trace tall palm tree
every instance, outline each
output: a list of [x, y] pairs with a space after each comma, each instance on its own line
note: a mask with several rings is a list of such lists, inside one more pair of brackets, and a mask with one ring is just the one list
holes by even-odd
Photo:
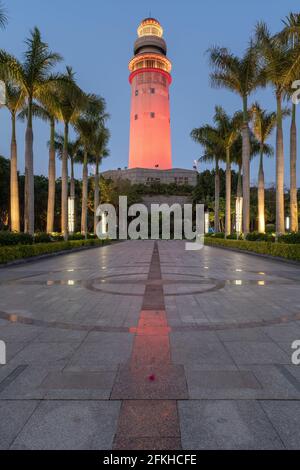
[[63, 83], [59, 91], [59, 108], [58, 117], [64, 124], [64, 144], [62, 158], [62, 180], [61, 203], [61, 230], [66, 241], [68, 238], [68, 151], [69, 129], [70, 123], [74, 122], [87, 105], [87, 97], [85, 94], [76, 83], [74, 73], [71, 67], [67, 67], [65, 78], [67, 79], [66, 83]]
[[96, 213], [100, 202], [99, 185], [99, 177], [100, 179], [99, 171], [99, 167], [101, 163], [103, 158], [109, 157], [109, 151], [107, 147], [108, 142], [110, 137], [110, 133], [108, 129], [102, 125], [100, 125], [94, 136], [93, 143], [93, 153], [95, 157], [95, 164], [94, 187], [94, 233], [96, 233], [96, 230], [99, 219]]
[[264, 77], [259, 66], [257, 58], [257, 51], [251, 42], [245, 53], [241, 58], [233, 54], [226, 48], [214, 47], [209, 49], [210, 59], [210, 63], [215, 69], [211, 74], [211, 83], [213, 87], [220, 87], [228, 89], [239, 95], [242, 99], [243, 119], [242, 131], [243, 147], [242, 153], [243, 165], [243, 228], [244, 234], [248, 234], [250, 227], [250, 139], [248, 120], [249, 122], [248, 111], [248, 100], [251, 93], [258, 87], [264, 85]]
[[231, 234], [231, 150], [234, 143], [239, 135], [241, 123], [240, 113], [237, 113], [234, 117], [230, 117], [221, 106], [216, 106], [215, 110], [214, 121], [217, 124], [218, 134], [216, 143], [225, 149], [226, 161], [226, 197], [225, 220], [225, 237]]
[[[263, 161], [264, 155], [271, 156], [273, 155], [273, 150], [266, 142], [276, 127], [277, 121], [277, 117], [276, 112], [268, 112], [262, 109], [257, 102], [252, 105], [251, 114], [253, 125], [253, 131], [255, 136], [259, 143], [259, 155], [260, 157], [258, 179], [258, 230], [261, 234], [265, 232], [265, 187]], [[284, 108], [281, 115], [285, 116], [290, 113]]]
[[220, 182], [219, 165], [221, 161], [225, 161], [224, 149], [217, 144], [218, 131], [215, 126], [213, 126], [206, 124], [206, 125], [196, 128], [192, 130], [191, 135], [192, 139], [203, 147], [205, 153], [200, 159], [201, 162], [208, 163], [215, 163], [215, 189], [214, 194], [215, 198], [214, 203], [214, 229], [215, 233], [218, 233], [220, 229]]
[[[32, 116], [40, 119], [48, 123], [50, 127], [50, 137], [48, 146], [49, 148], [48, 175], [48, 192], [47, 215], [47, 223], [46, 230], [48, 234], [54, 231], [55, 198], [56, 171], [55, 150], [55, 127], [58, 115], [59, 103], [57, 93], [57, 88], [58, 84], [54, 85], [52, 84], [45, 89], [47, 93], [41, 93], [39, 103], [33, 102], [32, 105]], [[23, 110], [18, 117], [23, 120], [25, 119], [28, 113], [28, 106], [23, 109]]]
[[[296, 115], [296, 104], [292, 102], [292, 108], [290, 134], [290, 207], [291, 227], [291, 231], [296, 232], [299, 230], [298, 215], [297, 186], [297, 138]], [[300, 40], [300, 13], [290, 13], [283, 22], [284, 28], [280, 35], [290, 46], [293, 49], [299, 48]], [[300, 71], [299, 63], [291, 77], [291, 81], [288, 85], [289, 90], [291, 90], [291, 85], [293, 81], [299, 78]]]
[[79, 137], [82, 145], [84, 154], [83, 167], [82, 198], [81, 229], [81, 233], [87, 237], [87, 210], [88, 188], [88, 156], [93, 154], [94, 141], [98, 128], [103, 125], [103, 123], [107, 116], [105, 113], [105, 102], [103, 98], [92, 95], [88, 95], [88, 105], [85, 113], [84, 113], [74, 122], [73, 126]]
[[33, 162], [33, 141], [32, 112], [33, 100], [45, 92], [50, 83], [56, 82], [60, 79], [58, 75], [51, 75], [52, 70], [58, 62], [62, 60], [60, 55], [50, 51], [47, 43], [43, 42], [38, 28], [34, 28], [26, 42], [27, 48], [24, 55], [24, 60], [22, 63], [14, 57], [2, 50], [0, 52], [0, 63], [8, 75], [19, 85], [26, 97], [28, 109], [27, 118], [27, 124], [25, 138], [25, 214], [24, 218], [25, 224], [24, 231], [33, 234], [34, 232], [34, 185]]
[[257, 47], [261, 56], [264, 72], [268, 83], [273, 87], [276, 98], [276, 113], [277, 117], [276, 130], [276, 233], [280, 234], [285, 232], [284, 207], [284, 155], [283, 134], [282, 121], [283, 117], [282, 108], [282, 101], [286, 86], [290, 81], [291, 75], [299, 62], [299, 51], [291, 49], [284, 39], [280, 35], [272, 36], [265, 23], [258, 23], [256, 27], [256, 33]]
[[20, 87], [17, 86], [10, 82], [6, 82], [6, 104], [11, 116], [11, 127], [12, 131], [11, 136], [11, 148], [10, 171], [10, 206], [11, 226], [11, 230], [19, 232], [20, 230], [20, 219], [19, 196], [17, 161], [17, 151], [16, 128], [16, 116], [18, 112], [23, 106], [25, 97]]

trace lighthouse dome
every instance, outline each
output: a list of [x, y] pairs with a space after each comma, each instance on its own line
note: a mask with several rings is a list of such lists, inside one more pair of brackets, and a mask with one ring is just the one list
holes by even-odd
[[163, 33], [163, 29], [159, 21], [154, 18], [148, 17], [143, 20], [140, 24], [137, 31], [139, 37], [148, 36], [155, 36], [162, 37]]

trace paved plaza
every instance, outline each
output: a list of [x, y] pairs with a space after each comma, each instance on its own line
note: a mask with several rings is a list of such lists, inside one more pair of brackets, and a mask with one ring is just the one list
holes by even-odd
[[300, 367], [292, 364], [292, 342], [300, 338], [300, 266], [206, 246], [202, 251], [186, 251], [183, 241], [129, 241], [0, 269], [0, 339], [6, 342], [7, 364], [0, 367], [0, 448], [5, 449], [267, 449], [300, 449]]

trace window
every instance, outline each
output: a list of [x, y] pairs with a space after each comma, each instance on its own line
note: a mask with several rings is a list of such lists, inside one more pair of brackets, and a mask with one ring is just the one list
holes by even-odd
[[137, 120], [138, 118], [138, 114], [135, 114], [134, 119]]
[[135, 96], [138, 96], [139, 92], [138, 90], [135, 90]]
[[150, 94], [155, 94], [155, 88], [150, 88]]
[[155, 118], [155, 112], [151, 112], [150, 115], [151, 118]]

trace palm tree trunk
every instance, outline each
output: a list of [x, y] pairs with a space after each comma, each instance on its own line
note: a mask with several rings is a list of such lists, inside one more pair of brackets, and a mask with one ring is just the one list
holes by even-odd
[[64, 239], [67, 240], [68, 238], [68, 139], [69, 127], [68, 123], [65, 123], [64, 130], [64, 143], [62, 159], [62, 179], [61, 202], [61, 230], [64, 236]]
[[32, 235], [34, 234], [34, 183], [33, 160], [33, 140], [32, 117], [32, 100], [33, 99], [29, 98], [28, 103], [28, 108], [27, 125], [25, 137], [25, 206], [24, 227], [24, 231]]
[[297, 187], [296, 168], [297, 153], [296, 114], [296, 106], [294, 103], [292, 106], [292, 116], [290, 134], [290, 205], [291, 227], [291, 231], [296, 232], [299, 230], [298, 217]]
[[241, 165], [239, 165], [238, 172], [237, 190], [237, 197], [240, 198], [242, 197], [242, 169]]
[[96, 214], [97, 209], [99, 205], [99, 159], [100, 158], [96, 157], [96, 165], [94, 181], [94, 234], [96, 234], [96, 230], [99, 219], [99, 218]]
[[243, 110], [244, 120], [242, 128], [242, 155], [243, 177], [243, 230], [245, 236], [249, 233], [250, 225], [250, 141], [248, 121], [247, 98], [248, 97], [244, 97], [243, 102]]
[[14, 113], [12, 113], [11, 116], [12, 127], [11, 146], [10, 176], [10, 201], [11, 223], [11, 230], [19, 232], [20, 230], [20, 224], [19, 201], [18, 173], [17, 170], [17, 153], [16, 130], [16, 117]]
[[258, 178], [258, 232], [261, 233], [265, 233], [265, 194], [264, 179], [263, 158], [263, 147], [261, 143], [260, 154], [260, 160]]
[[219, 167], [219, 163], [217, 159], [216, 161], [215, 174], [215, 199], [214, 220], [214, 227], [215, 233], [218, 233], [220, 228], [219, 214], [220, 200], [220, 182]]
[[276, 232], [278, 235], [285, 233], [284, 208], [284, 157], [283, 140], [282, 117], [281, 94], [280, 92], [276, 94], [277, 102], [277, 121], [276, 144]]
[[226, 147], [226, 199], [225, 220], [225, 237], [226, 237], [231, 234], [231, 170], [230, 153], [230, 149]]
[[56, 173], [55, 150], [55, 120], [51, 118], [50, 125], [50, 137], [49, 154], [48, 177], [48, 195], [47, 218], [47, 233], [50, 233], [54, 231], [54, 222], [55, 200], [55, 195]]
[[82, 193], [82, 204], [81, 225], [81, 232], [87, 239], [87, 209], [88, 181], [88, 173], [87, 156], [87, 152], [85, 151], [84, 155], [83, 172]]
[[72, 157], [70, 158], [71, 168], [70, 185], [70, 194], [71, 198], [75, 199], [75, 186], [74, 169], [74, 158]]

